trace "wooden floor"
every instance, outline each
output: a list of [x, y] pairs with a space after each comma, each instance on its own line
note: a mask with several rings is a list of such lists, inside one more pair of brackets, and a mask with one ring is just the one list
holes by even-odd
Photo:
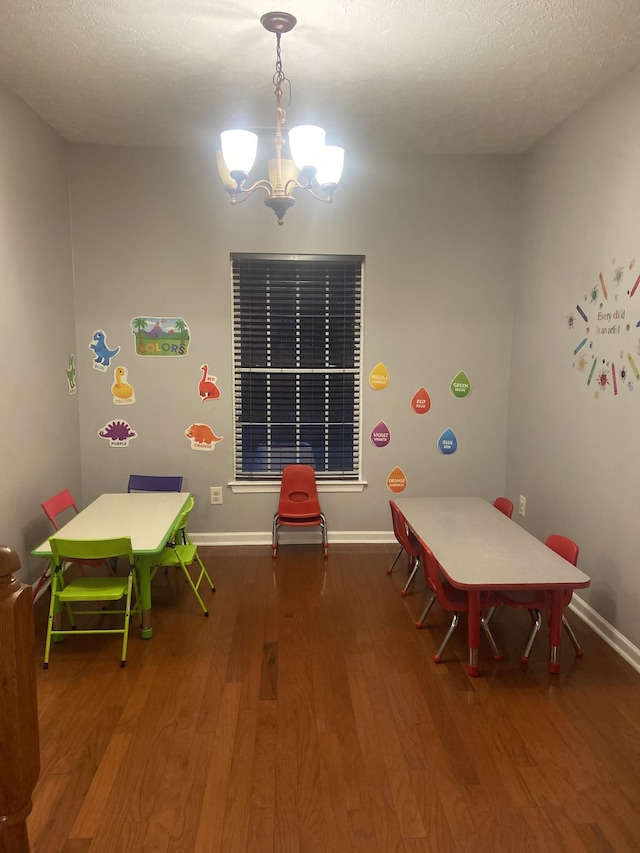
[[268, 547], [201, 549], [218, 589], [207, 593], [211, 615], [204, 619], [187, 586], [159, 575], [154, 583], [153, 639], [145, 641], [132, 629], [126, 669], [119, 668], [119, 638], [98, 636], [69, 638], [53, 647], [49, 671], [42, 671], [46, 601], [36, 607], [38, 688], [42, 768], [28, 824], [32, 849], [41, 853], [111, 853], [147, 851], [291, 853], [446, 853], [450, 851], [591, 851], [638, 851], [640, 847], [640, 677], [572, 614], [568, 616], [585, 651], [578, 661], [568, 641], [563, 643], [561, 676], [547, 674], [547, 631], [541, 631], [527, 668], [518, 663], [529, 622], [525, 611], [499, 611], [491, 624], [506, 659], [494, 663], [486, 645], [481, 648], [482, 677], [470, 680], [466, 673], [466, 624], [463, 619], [439, 666], [432, 660], [449, 618], [436, 606], [422, 632], [413, 626], [426, 598], [422, 577], [409, 597], [400, 597], [407, 565], [387, 576], [394, 546], [333, 546], [325, 562], [319, 546], [281, 546], [279, 559], [272, 561]]

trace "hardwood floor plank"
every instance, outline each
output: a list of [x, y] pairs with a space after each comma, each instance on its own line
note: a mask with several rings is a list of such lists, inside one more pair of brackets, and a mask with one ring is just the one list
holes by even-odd
[[242, 687], [240, 683], [226, 683], [222, 689], [221, 708], [212, 748], [202, 802], [202, 807], [194, 849], [195, 853], [214, 853], [221, 850], [221, 841], [223, 832], [227, 793], [234, 746]]

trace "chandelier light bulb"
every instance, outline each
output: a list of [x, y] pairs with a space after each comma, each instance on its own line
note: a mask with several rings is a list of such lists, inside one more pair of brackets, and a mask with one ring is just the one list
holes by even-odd
[[342, 174], [344, 163], [344, 148], [336, 146], [329, 146], [325, 145], [321, 153], [320, 159], [317, 165], [316, 178], [321, 187], [325, 185], [338, 185]]
[[235, 129], [222, 132], [221, 137], [222, 154], [229, 173], [238, 172], [248, 174], [253, 167], [257, 154], [258, 136], [254, 133], [239, 129]]

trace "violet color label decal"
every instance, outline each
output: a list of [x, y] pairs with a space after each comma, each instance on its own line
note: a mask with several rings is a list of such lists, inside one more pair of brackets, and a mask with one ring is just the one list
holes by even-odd
[[373, 429], [371, 436], [371, 441], [374, 446], [379, 447], [384, 447], [388, 445], [390, 441], [390, 433], [388, 428], [383, 421], [379, 421]]

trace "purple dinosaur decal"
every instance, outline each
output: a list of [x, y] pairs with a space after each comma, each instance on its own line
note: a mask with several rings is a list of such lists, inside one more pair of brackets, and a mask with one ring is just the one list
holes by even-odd
[[137, 437], [137, 433], [129, 424], [124, 421], [118, 420], [114, 420], [105, 425], [102, 429], [98, 431], [98, 436], [104, 439], [109, 440], [112, 447], [128, 446], [129, 441]]

